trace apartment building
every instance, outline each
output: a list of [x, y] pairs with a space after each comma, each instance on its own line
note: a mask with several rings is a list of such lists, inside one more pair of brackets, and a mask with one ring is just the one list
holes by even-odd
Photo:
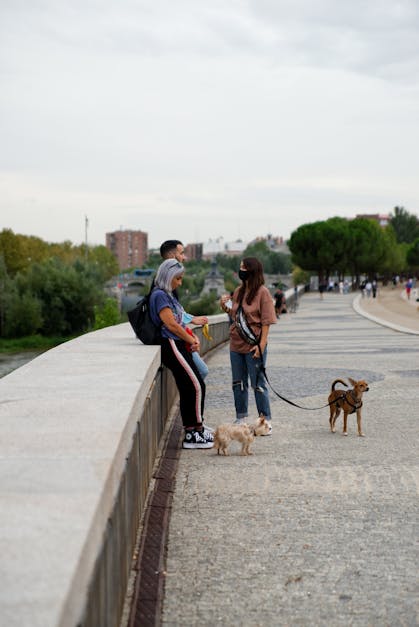
[[140, 231], [126, 230], [113, 231], [115, 232], [106, 233], [106, 246], [115, 256], [121, 270], [136, 267], [140, 267], [146, 262], [148, 255], [148, 233]]
[[189, 260], [202, 260], [203, 254], [203, 244], [201, 243], [190, 243], [192, 244], [187, 244], [185, 247], [185, 251], [186, 259]]

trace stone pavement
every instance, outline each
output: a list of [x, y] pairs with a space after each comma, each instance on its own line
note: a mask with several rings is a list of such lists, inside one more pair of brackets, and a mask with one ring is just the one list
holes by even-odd
[[[254, 456], [242, 457], [234, 447], [230, 457], [217, 456], [214, 450], [181, 451], [170, 523], [163, 614], [163, 626], [223, 625], [264, 626], [300, 625], [355, 626], [418, 626], [417, 553], [418, 486], [417, 449], [417, 412], [411, 409], [419, 406], [419, 338], [377, 324], [353, 310], [351, 295], [326, 294], [322, 302], [317, 294], [306, 294], [301, 300], [296, 314], [283, 315], [270, 333], [267, 373], [273, 386], [280, 394], [306, 407], [325, 405], [332, 380], [336, 378], [366, 378], [371, 388], [364, 398], [363, 417], [364, 439], [356, 436], [356, 419], [350, 416], [348, 437], [328, 432], [328, 408], [309, 412], [290, 406], [272, 394], [273, 437], [258, 438], [253, 445]], [[234, 420], [228, 347], [215, 351], [208, 361], [206, 420], [212, 426]], [[256, 417], [255, 404], [251, 397], [250, 416]]]

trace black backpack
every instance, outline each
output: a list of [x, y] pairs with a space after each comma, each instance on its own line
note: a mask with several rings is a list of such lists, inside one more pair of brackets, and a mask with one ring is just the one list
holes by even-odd
[[161, 344], [161, 325], [157, 326], [154, 323], [151, 317], [149, 307], [150, 309], [149, 300], [150, 302], [151, 290], [142, 300], [137, 303], [136, 307], [127, 313], [129, 321], [138, 339], [145, 345], [157, 345]]

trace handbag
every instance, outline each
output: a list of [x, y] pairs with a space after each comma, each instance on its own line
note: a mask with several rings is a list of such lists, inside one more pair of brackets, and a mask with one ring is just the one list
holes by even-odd
[[260, 334], [256, 336], [246, 318], [244, 311], [242, 307], [242, 300], [241, 300], [238, 307], [235, 318], [235, 325], [238, 332], [241, 338], [247, 343], [251, 345], [259, 345], [260, 341]]
[[161, 344], [162, 337], [161, 334], [161, 325], [158, 326], [154, 324], [150, 314], [150, 302], [151, 291], [138, 302], [135, 308], [128, 312], [127, 313], [128, 319], [138, 339], [145, 345], [157, 345]]

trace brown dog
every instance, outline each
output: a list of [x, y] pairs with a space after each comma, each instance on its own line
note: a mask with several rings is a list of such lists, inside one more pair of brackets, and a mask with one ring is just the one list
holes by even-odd
[[254, 440], [256, 436], [266, 435], [270, 432], [270, 427], [268, 422], [264, 416], [260, 416], [254, 425], [250, 425], [245, 423], [240, 425], [228, 424], [218, 426], [214, 435], [214, 448], [216, 448], [219, 455], [220, 451], [225, 455], [229, 455], [228, 448], [232, 440], [238, 441], [242, 444], [241, 455], [250, 455], [254, 454], [250, 450], [250, 445]]
[[358, 432], [358, 436], [364, 436], [361, 426], [361, 415], [362, 399], [363, 393], [369, 391], [368, 383], [364, 380], [357, 381], [349, 377], [347, 378], [354, 388], [346, 391], [334, 389], [336, 384], [340, 383], [347, 387], [347, 384], [342, 379], [337, 379], [332, 383], [331, 390], [328, 399], [330, 406], [330, 416], [329, 420], [331, 432], [335, 434], [335, 423], [340, 414], [343, 409], [343, 435], [347, 436], [347, 419], [348, 415], [356, 412]]

